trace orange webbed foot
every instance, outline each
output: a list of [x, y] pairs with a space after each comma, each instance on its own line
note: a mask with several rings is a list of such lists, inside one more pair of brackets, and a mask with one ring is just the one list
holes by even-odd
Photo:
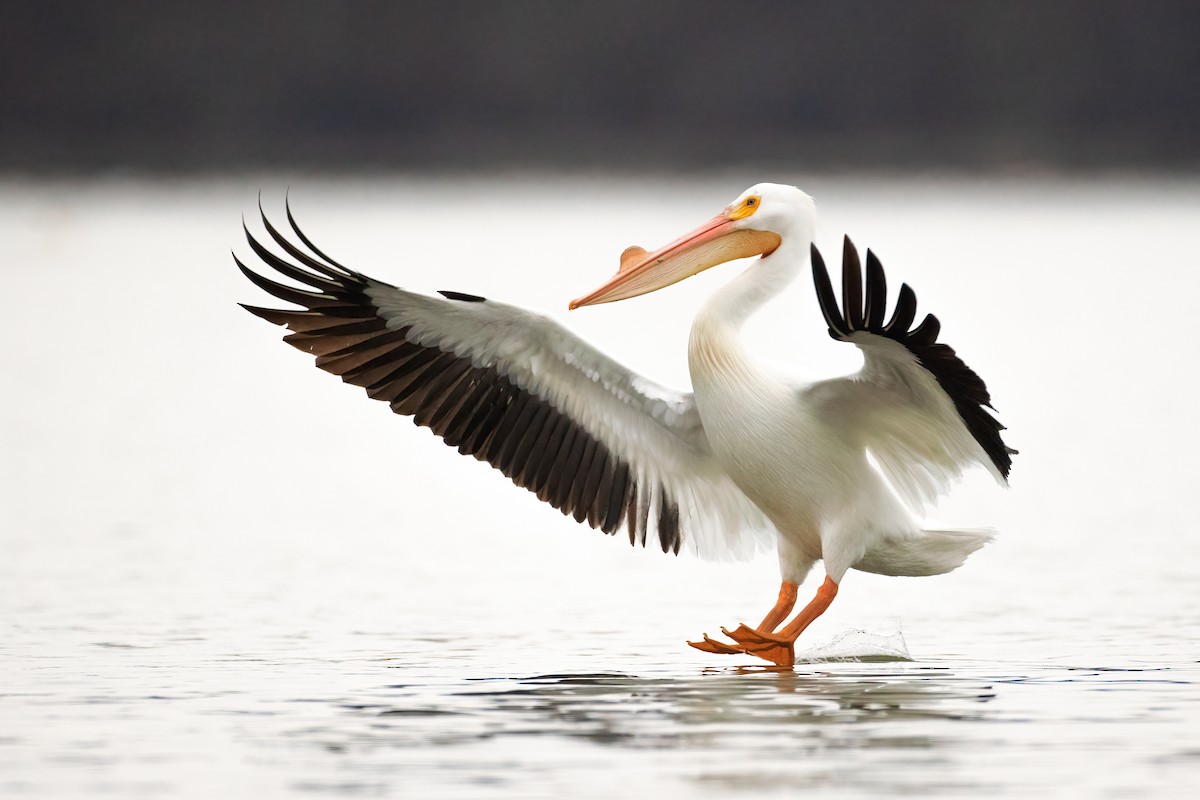
[[718, 654], [745, 654], [742, 649], [711, 638], [707, 634], [703, 634], [703, 641], [697, 642], [688, 641], [687, 644], [692, 647], [706, 652]]
[[794, 662], [793, 642], [768, 633], [761, 632], [742, 624], [732, 631], [722, 627], [722, 632], [736, 643], [730, 644], [714, 639], [705, 634], [701, 642], [687, 642], [691, 646], [705, 652], [730, 655], [741, 654], [754, 656], [781, 666], [792, 666]]
[[794, 640], [751, 628], [743, 624], [733, 631], [722, 628], [723, 633], [736, 642], [746, 654], [752, 655], [774, 663], [781, 666], [790, 666], [795, 663], [794, 648]]

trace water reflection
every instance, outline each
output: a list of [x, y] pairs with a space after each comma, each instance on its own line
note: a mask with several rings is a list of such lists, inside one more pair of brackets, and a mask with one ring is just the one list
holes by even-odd
[[369, 763], [385, 771], [404, 769], [406, 775], [437, 779], [439, 763], [453, 771], [452, 784], [469, 796], [480, 786], [500, 786], [509, 791], [525, 791], [527, 777], [541, 769], [603, 783], [612, 764], [620, 763], [624, 781], [675, 787], [682, 794], [828, 786], [833, 774], [842, 785], [908, 787], [918, 791], [940, 786], [944, 777], [928, 764], [946, 760], [957, 745], [951, 724], [987, 720], [996, 697], [993, 683], [937, 665], [858, 663], [817, 669], [743, 666], [684, 674], [566, 673], [386, 685], [331, 704], [336, 712], [315, 724], [290, 729], [289, 739], [354, 763]]
[[394, 737], [394, 745], [409, 743], [414, 719], [419, 719], [426, 743], [459, 744], [471, 738], [488, 739], [500, 736], [567, 736], [595, 743], [684, 748], [712, 748], [768, 736], [773, 749], [822, 736], [825, 729], [838, 728], [836, 741], [846, 743], [846, 724], [872, 723], [855, 746], [930, 746], [930, 737], [891, 736], [880, 723], [912, 721], [982, 719], [995, 695], [992, 683], [956, 676], [949, 668], [922, 666], [900, 669], [865, 669], [865, 664], [835, 671], [746, 666], [706, 670], [694, 676], [642, 676], [618, 673], [549, 674], [509, 679], [473, 679], [437, 698], [411, 685], [385, 687], [371, 703], [339, 706], [360, 716], [366, 727], [359, 732], [377, 745]]
[[[609, 763], [620, 763], [628, 779], [678, 787], [679, 793], [762, 792], [810, 788], [895, 793], [974, 793], [1013, 788], [995, 778], [1025, 768], [1027, 758], [1050, 770], [1061, 730], [1088, 753], [1103, 750], [1122, 740], [1129, 756], [1140, 755], [1138, 747], [1121, 733], [1125, 706], [1099, 703], [1094, 692], [1120, 690], [1148, 678], [1177, 701], [1190, 673], [1166, 667], [1174, 675], [1146, 675], [1139, 667], [1098, 669], [1037, 663], [998, 671], [995, 664], [956, 662], [841, 663], [783, 668], [745, 665], [683, 673], [671, 669], [541, 674], [385, 685], [354, 702], [339, 702], [337, 718], [294, 734], [335, 753], [408, 761], [416, 755], [426, 772], [430, 763], [454, 764], [459, 787], [509, 781], [513, 764], [530, 771], [543, 767], [600, 780]], [[994, 754], [994, 747], [1015, 735], [1028, 738], [1029, 751]], [[520, 782], [505, 786], [510, 791], [524, 788]]]

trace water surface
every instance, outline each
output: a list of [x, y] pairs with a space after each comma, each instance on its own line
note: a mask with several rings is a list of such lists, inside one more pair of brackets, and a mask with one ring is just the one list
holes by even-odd
[[[761, 615], [774, 599], [779, 574], [769, 554], [746, 564], [711, 564], [636, 550], [579, 526], [313, 367], [233, 302], [261, 300], [228, 258], [261, 184], [267, 210], [279, 211], [285, 181], [303, 226], [337, 258], [388, 281], [480, 293], [560, 314], [583, 334], [656, 379], [684, 386], [687, 323], [699, 303], [737, 268], [715, 270], [659, 296], [566, 316], [564, 303], [608, 275], [626, 244], [658, 245], [705, 218], [759, 176], [687, 183], [252, 180], [222, 183], [0, 184], [0, 268], [9, 294], [0, 327], [8, 346], [0, 445], [0, 791], [2, 796], [234, 797], [335, 796], [471, 797], [988, 796], [1188, 796], [1200, 775], [1200, 603], [1195, 580], [1200, 544], [1190, 506], [1198, 441], [1189, 301], [1200, 289], [1194, 243], [1200, 185], [1185, 181], [1021, 182], [802, 180], [824, 209], [822, 244], [834, 248], [843, 230], [879, 252], [895, 285], [906, 280], [943, 323], [944, 337], [987, 379], [1018, 456], [1008, 492], [971, 478], [937, 512], [942, 522], [997, 525], [1002, 537], [948, 577], [900, 579], [850, 573], [833, 608], [806, 633], [807, 659], [792, 671], [690, 651], [682, 640]], [[798, 286], [750, 328], [754, 346], [815, 376], [854, 369], [854, 350], [827, 339], [808, 286]]]

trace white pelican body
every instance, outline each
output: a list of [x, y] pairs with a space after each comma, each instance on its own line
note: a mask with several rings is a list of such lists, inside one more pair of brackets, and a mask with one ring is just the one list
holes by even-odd
[[[715, 456], [738, 487], [761, 509], [779, 533], [778, 544], [783, 579], [800, 584], [817, 560], [823, 560], [827, 574], [835, 583], [885, 537], [915, 537], [921, 529], [867, 460], [865, 442], [848, 447], [855, 433], [846, 414], [837, 412], [843, 398], [836, 383], [797, 384], [774, 373], [769, 365], [758, 362], [740, 341], [740, 328], [751, 313], [793, 281], [802, 266], [807, 264], [813, 214], [795, 218], [777, 250], [753, 265], [707, 303], [694, 321], [689, 343], [689, 365], [697, 407]], [[762, 186], [749, 191], [761, 194]]]
[[[317, 363], [429, 428], [461, 451], [487, 461], [555, 507], [610, 534], [624, 528], [633, 544], [657, 540], [664, 551], [678, 552], [683, 544], [707, 558], [745, 557], [764, 544], [778, 549], [782, 580], [778, 602], [759, 626], [725, 630], [733, 644], [708, 638], [690, 644], [708, 652], [749, 654], [790, 665], [796, 636], [829, 606], [848, 568], [893, 575], [932, 575], [952, 570], [991, 538], [987, 531], [922, 529], [915, 516], [969, 465], [981, 465], [1004, 483], [1011, 461], [983, 383], [938, 337], [939, 323], [930, 315], [915, 329], [916, 296], [904, 285], [886, 323], [887, 291], [882, 266], [868, 250], [865, 286], [857, 251], [846, 239], [843, 260], [843, 308], [839, 308], [822, 259], [813, 244], [816, 211], [810, 197], [794, 187], [759, 183], [699, 229], [652, 253], [629, 247], [613, 280], [572, 304], [570, 308], [625, 299], [661, 288], [722, 262], [761, 255], [703, 307], [692, 327], [688, 353], [693, 393], [674, 392], [631, 372], [547, 318], [476, 296], [447, 291], [436, 297], [401, 290], [342, 267], [315, 247], [287, 217], [308, 252], [291, 243], [262, 218], [269, 234], [301, 267], [272, 254], [246, 232], [251, 248], [268, 266], [317, 290], [301, 290], [267, 280], [238, 264], [258, 286], [306, 310], [248, 309], [295, 332], [286, 341], [317, 356]], [[739, 331], [747, 318], [795, 278], [811, 260], [815, 288], [832, 336], [859, 345], [866, 363], [855, 376], [799, 385], [775, 375], [743, 348]], [[826, 579], [813, 601], [785, 627], [800, 584], [817, 560], [824, 560]]]
[[[813, 236], [808, 216], [786, 220], [794, 229], [783, 232], [781, 243], [768, 259], [761, 259], [708, 301], [693, 323], [689, 344], [689, 366], [697, 407], [716, 458], [734, 482], [767, 517], [777, 530], [782, 578], [799, 584], [827, 548], [822, 541], [822, 519], [836, 515], [852, 498], [841, 498], [848, 479], [858, 493], [871, 470], [858, 469], [861, 455], [840, 445], [837, 432], [805, 400], [803, 389], [773, 373], [769, 366], [758, 362], [740, 341], [740, 330], [747, 317], [792, 282], [806, 259]], [[835, 582], [847, 568], [835, 557], [827, 560], [826, 567]], [[828, 542], [831, 553], [837, 549], [836, 538]]]

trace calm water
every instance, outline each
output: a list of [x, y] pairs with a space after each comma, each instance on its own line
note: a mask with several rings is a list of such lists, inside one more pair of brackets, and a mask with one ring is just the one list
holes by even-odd
[[[1200, 291], [1200, 183], [1192, 181], [970, 182], [773, 178], [798, 182], [818, 197], [827, 248], [847, 230], [942, 319], [945, 338], [987, 379], [1019, 455], [1008, 492], [969, 478], [938, 512], [942, 522], [997, 525], [1002, 537], [948, 577], [900, 579], [850, 573], [833, 608], [808, 631], [805, 659], [791, 672], [691, 651], [682, 640], [763, 615], [779, 578], [770, 555], [742, 564], [711, 564], [634, 550], [575, 524], [314, 368], [233, 302], [261, 300], [228, 258], [261, 185], [268, 212], [279, 211], [287, 182], [301, 225], [336, 257], [379, 277], [415, 287], [469, 290], [566, 315], [565, 303], [609, 274], [626, 244], [656, 245], [700, 222], [761, 175], [686, 183], [382, 181], [359, 183], [271, 176], [226, 183], [0, 184], [0, 267], [7, 293], [0, 329], [6, 344], [0, 442], [0, 796], [161, 797], [398, 796], [402, 797], [1057, 796], [1188, 796], [1200, 780], [1200, 538], [1193, 509], [1198, 396], [1191, 301]], [[569, 315], [573, 327], [646, 373], [684, 385], [687, 323], [702, 299], [737, 268], [729, 266], [650, 298]], [[816, 377], [854, 369], [856, 352], [826, 337], [808, 286], [798, 286], [752, 326], [752, 344]]]

